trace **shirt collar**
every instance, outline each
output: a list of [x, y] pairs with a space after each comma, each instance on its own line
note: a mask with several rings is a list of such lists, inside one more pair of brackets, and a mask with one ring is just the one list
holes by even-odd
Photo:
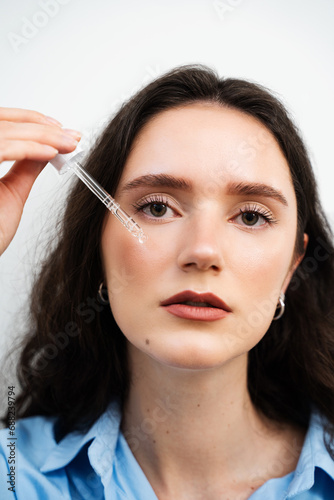
[[[104, 483], [109, 480], [112, 473], [112, 465], [114, 461], [115, 451], [119, 433], [121, 418], [121, 412], [119, 402], [113, 401], [102, 415], [85, 434], [78, 432], [71, 433], [58, 443], [54, 447], [40, 468], [42, 473], [50, 472], [67, 466], [87, 443], [92, 442], [88, 450], [89, 460], [94, 470], [101, 478]], [[324, 443], [324, 425], [327, 421], [318, 412], [314, 411], [311, 416], [309, 426], [294, 475], [289, 487], [287, 499], [311, 488], [314, 483], [316, 467], [320, 468], [334, 480], [334, 463], [327, 450]]]
[[[43, 473], [51, 472], [66, 466], [72, 461], [86, 444], [93, 440], [94, 449], [103, 447], [109, 451], [109, 457], [112, 461], [118, 436], [121, 418], [120, 406], [117, 401], [113, 401], [102, 415], [84, 435], [80, 431], [75, 431], [65, 436], [60, 442], [56, 444], [40, 467], [40, 471]], [[101, 473], [100, 470], [95, 472]]]
[[295, 472], [289, 487], [287, 498], [293, 497], [298, 493], [311, 489], [315, 481], [315, 468], [317, 467], [321, 469], [326, 473], [334, 480], [334, 462], [327, 450], [324, 441], [324, 427], [327, 423], [326, 419], [319, 412], [314, 411], [311, 416], [309, 426], [304, 443]]

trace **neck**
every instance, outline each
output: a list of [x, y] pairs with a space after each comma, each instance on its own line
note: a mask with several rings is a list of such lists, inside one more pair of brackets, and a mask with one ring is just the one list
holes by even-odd
[[[258, 475], [260, 464], [254, 457], [264, 457], [263, 449], [268, 441], [268, 436], [276, 439], [278, 448], [280, 437], [277, 429], [257, 411], [251, 401], [247, 388], [247, 353], [218, 368], [206, 370], [188, 370], [162, 365], [130, 345], [129, 351], [130, 365], [132, 369], [131, 389], [124, 410], [122, 430], [135, 457], [151, 482], [166, 486], [173, 478], [174, 484], [178, 477], [184, 481], [199, 477], [213, 478], [215, 474], [229, 479], [237, 476], [239, 481], [247, 481], [250, 475]], [[271, 451], [275, 453], [275, 443]]]

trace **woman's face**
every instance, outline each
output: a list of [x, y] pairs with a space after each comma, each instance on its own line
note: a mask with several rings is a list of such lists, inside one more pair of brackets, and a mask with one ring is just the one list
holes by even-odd
[[[102, 254], [111, 310], [119, 327], [134, 348], [165, 365], [195, 369], [216, 367], [247, 352], [259, 342], [266, 332], [273, 318], [280, 292], [285, 291], [297, 264], [294, 258], [297, 218], [296, 200], [288, 165], [271, 133], [253, 118], [238, 111], [207, 103], [197, 103], [159, 113], [143, 128], [136, 140], [124, 169], [115, 197], [123, 209], [137, 221], [149, 239], [141, 245], [111, 214], [107, 216], [102, 236]], [[192, 305], [199, 297], [188, 295], [173, 299], [178, 305], [162, 305], [168, 298], [185, 291], [213, 294], [225, 303], [224, 308]]]

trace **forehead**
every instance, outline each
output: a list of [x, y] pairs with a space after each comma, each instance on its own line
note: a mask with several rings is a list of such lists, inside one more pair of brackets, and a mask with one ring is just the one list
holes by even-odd
[[271, 184], [287, 184], [292, 185], [289, 166], [275, 138], [263, 124], [251, 116], [237, 110], [210, 103], [195, 103], [161, 112], [151, 119], [142, 129], [135, 140], [121, 179], [121, 185], [140, 175], [165, 173], [173, 175], [188, 176], [194, 181], [200, 183], [209, 178], [229, 181], [252, 182], [265, 182]]

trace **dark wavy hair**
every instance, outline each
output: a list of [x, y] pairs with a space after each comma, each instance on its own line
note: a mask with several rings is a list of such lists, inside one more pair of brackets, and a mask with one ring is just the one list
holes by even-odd
[[[219, 78], [214, 71], [204, 66], [194, 65], [176, 68], [149, 84], [123, 105], [101, 134], [85, 163], [85, 168], [114, 196], [125, 164], [138, 133], [151, 118], [166, 110], [197, 102], [206, 102], [238, 110], [257, 119], [272, 133], [288, 163], [297, 200], [297, 227], [295, 255], [303, 255], [303, 233], [308, 233], [309, 241], [305, 256], [290, 282], [286, 295], [286, 312], [279, 321], [273, 321], [263, 339], [249, 352], [248, 373], [248, 387], [253, 404], [270, 419], [307, 426], [312, 408], [317, 408], [334, 426], [334, 258], [333, 235], [320, 204], [313, 172], [307, 152], [300, 135], [281, 102], [268, 90], [257, 84], [239, 79]], [[106, 213], [104, 205], [79, 181], [73, 185], [58, 234], [34, 284], [31, 299], [29, 331], [25, 339], [17, 371], [22, 391], [17, 399], [17, 413], [19, 418], [37, 415], [56, 415], [63, 434], [75, 429], [87, 429], [105, 410], [111, 399], [126, 400], [130, 381], [126, 338], [117, 326], [109, 306], [101, 305], [96, 296], [103, 274], [100, 246], [102, 228]]]

